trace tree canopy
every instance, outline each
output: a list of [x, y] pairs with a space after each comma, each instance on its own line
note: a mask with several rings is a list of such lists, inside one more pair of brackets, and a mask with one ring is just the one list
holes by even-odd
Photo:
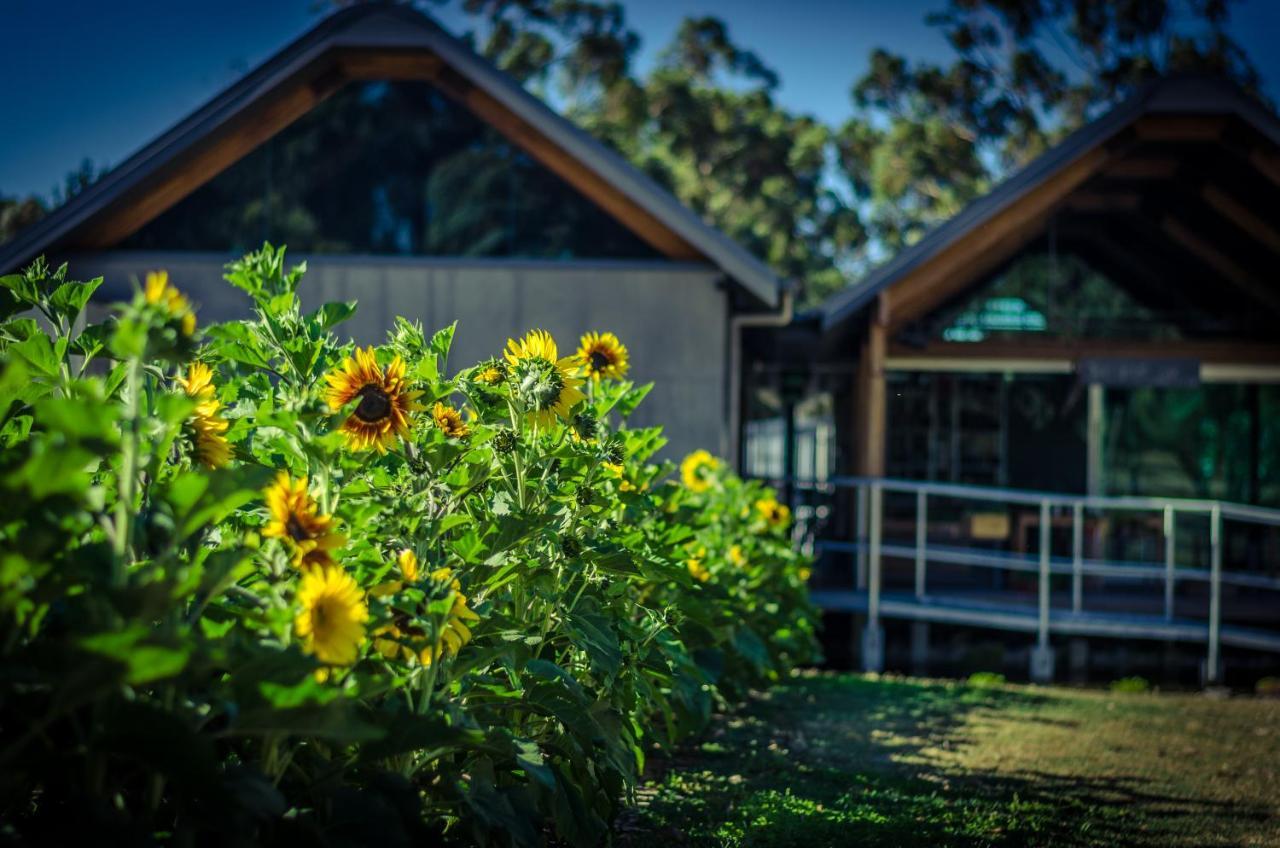
[[763, 57], [734, 43], [727, 23], [708, 17], [688, 17], [652, 68], [641, 74], [633, 62], [641, 39], [627, 25], [622, 4], [584, 0], [462, 0], [478, 26], [471, 36], [481, 52], [562, 107], [570, 117], [628, 157], [685, 202], [799, 286], [803, 303], [814, 304], [869, 266], [918, 239], [928, 228], [955, 213], [1010, 171], [1151, 80], [1172, 73], [1204, 73], [1230, 78], [1260, 97], [1257, 69], [1226, 31], [1230, 0], [1132, 0], [1100, 4], [1081, 0], [949, 0], [927, 20], [944, 33], [956, 56], [949, 64], [915, 62], [887, 48], [873, 51], [866, 73], [851, 84], [851, 115], [840, 127], [785, 108], [776, 98], [779, 76]]

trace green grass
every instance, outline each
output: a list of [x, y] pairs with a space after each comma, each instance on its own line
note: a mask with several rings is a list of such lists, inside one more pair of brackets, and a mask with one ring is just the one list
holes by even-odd
[[1280, 845], [1280, 699], [1213, 699], [1202, 695], [1137, 693], [1005, 685], [982, 679], [984, 685], [811, 673], [791, 680], [732, 715], [721, 718], [700, 746], [650, 765], [656, 777], [641, 791], [637, 808], [618, 823], [618, 842], [625, 848], [692, 846], [897, 846], [1148, 845], [1153, 846]]

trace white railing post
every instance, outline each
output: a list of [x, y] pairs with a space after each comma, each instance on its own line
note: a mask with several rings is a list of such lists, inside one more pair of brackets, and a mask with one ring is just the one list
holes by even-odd
[[1165, 549], [1164, 614], [1166, 621], [1172, 621], [1174, 617], [1175, 595], [1175, 568], [1176, 514], [1171, 505], [1166, 505], [1164, 509], [1163, 526]]
[[865, 484], [856, 484], [856, 526], [855, 530], [856, 552], [856, 581], [855, 586], [858, 591], [864, 591], [867, 587], [867, 493]]
[[879, 481], [870, 485], [870, 519], [868, 612], [867, 623], [863, 633], [862, 654], [864, 671], [883, 671], [884, 661], [884, 634], [880, 619], [880, 601], [882, 570], [881, 565], [881, 543], [883, 510], [882, 497], [883, 493]]
[[1215, 503], [1211, 511], [1211, 566], [1208, 653], [1206, 665], [1206, 680], [1210, 683], [1217, 683], [1221, 680], [1220, 643], [1221, 617], [1221, 579], [1223, 538], [1221, 505]]
[[916, 506], [915, 571], [915, 594], [917, 599], [923, 599], [925, 594], [926, 578], [926, 556], [928, 515], [927, 510], [927, 496], [925, 490], [921, 489], [917, 491]]
[[1050, 682], [1053, 678], [1054, 657], [1049, 642], [1050, 590], [1050, 552], [1051, 537], [1050, 514], [1050, 502], [1046, 499], [1040, 502], [1039, 600], [1038, 609], [1038, 641], [1031, 654], [1031, 679], [1037, 682]]
[[1083, 604], [1083, 506], [1081, 502], [1075, 502], [1073, 508], [1072, 547], [1073, 551], [1072, 596], [1072, 608], [1074, 613], [1081, 613]]

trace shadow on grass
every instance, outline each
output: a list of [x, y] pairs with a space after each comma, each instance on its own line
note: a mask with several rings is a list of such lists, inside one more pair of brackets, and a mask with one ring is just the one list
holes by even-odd
[[1019, 690], [822, 675], [796, 679], [719, 722], [701, 746], [654, 764], [654, 779], [641, 796], [639, 809], [619, 822], [618, 843], [626, 848], [690, 846], [840, 846], [1129, 845], [1168, 844], [1166, 838], [1221, 815], [1265, 820], [1269, 811], [1211, 800], [1172, 797], [1153, 790], [1148, 780], [1138, 776], [1064, 776], [1036, 771], [1010, 772], [963, 768], [949, 754], [972, 744], [970, 730], [986, 718], [1051, 724], [1080, 734], [1089, 732], [1082, 722], [1036, 714], [1046, 697]]

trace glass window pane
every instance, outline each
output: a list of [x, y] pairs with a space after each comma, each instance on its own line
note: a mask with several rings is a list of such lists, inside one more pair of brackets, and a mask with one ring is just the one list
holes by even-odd
[[1124, 289], [1077, 257], [1071, 255], [1027, 254], [959, 304], [939, 311], [929, 321], [934, 337], [953, 342], [978, 342], [990, 339], [1033, 338], [1073, 339], [1128, 339], [1163, 340], [1179, 338], [1181, 334], [1172, 316], [1142, 305]]
[[1280, 387], [1272, 385], [1210, 384], [1191, 389], [1155, 388], [1106, 389], [1104, 463], [1108, 495], [1137, 494], [1219, 499], [1280, 507], [1280, 428], [1276, 422], [1280, 412]]
[[352, 83], [131, 236], [124, 248], [242, 252], [269, 240], [298, 252], [530, 258], [659, 258], [656, 251], [473, 114], [423, 81]]

